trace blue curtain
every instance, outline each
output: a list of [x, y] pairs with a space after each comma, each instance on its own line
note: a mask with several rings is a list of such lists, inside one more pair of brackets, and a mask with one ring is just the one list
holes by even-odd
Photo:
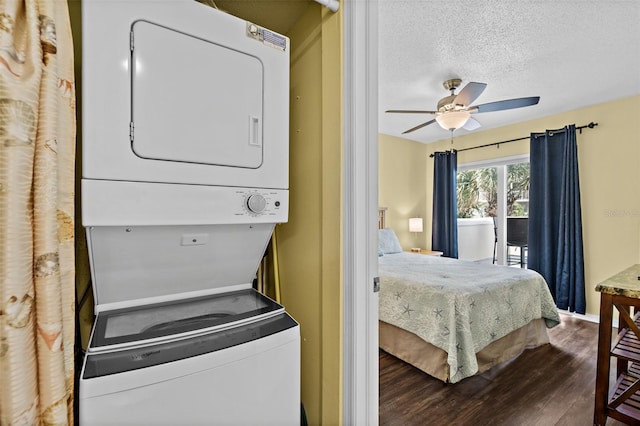
[[458, 258], [457, 217], [457, 153], [453, 151], [434, 153], [434, 188], [432, 224], [432, 250], [442, 251], [444, 257]]
[[530, 140], [530, 173], [528, 259], [528, 267], [540, 273], [546, 280], [558, 308], [584, 314], [586, 309], [582, 231], [576, 133], [575, 125], [570, 125], [560, 130], [548, 131], [543, 134], [532, 134]]

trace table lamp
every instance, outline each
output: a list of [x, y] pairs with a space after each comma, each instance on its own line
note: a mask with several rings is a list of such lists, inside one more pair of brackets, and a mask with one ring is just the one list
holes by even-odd
[[[423, 232], [423, 219], [420, 217], [416, 217], [414, 218], [410, 218], [409, 221], [409, 231], [413, 233], [414, 233], [414, 238], [416, 237], [415, 234], [419, 232]], [[421, 248], [417, 247], [411, 248], [412, 253], [413, 252], [420, 252]]]

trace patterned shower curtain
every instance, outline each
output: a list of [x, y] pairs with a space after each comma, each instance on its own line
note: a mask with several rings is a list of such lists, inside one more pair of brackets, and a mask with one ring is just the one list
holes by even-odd
[[75, 100], [72, 37], [66, 0], [1, 0], [0, 5], [0, 343], [0, 425], [73, 424], [74, 364], [74, 194], [75, 135]]

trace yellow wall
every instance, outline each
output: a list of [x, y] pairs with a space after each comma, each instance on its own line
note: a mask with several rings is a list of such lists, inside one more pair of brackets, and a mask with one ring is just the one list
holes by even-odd
[[[640, 115], [640, 95], [486, 131], [480, 131], [454, 138], [453, 146], [448, 138], [428, 145], [424, 163], [428, 183], [433, 175], [433, 161], [427, 155], [435, 151], [454, 148], [458, 149], [522, 137], [534, 132], [560, 128], [568, 124], [584, 125], [592, 121], [599, 123], [596, 128], [585, 130], [577, 136], [581, 190], [587, 305], [587, 314], [597, 315], [599, 311], [599, 294], [593, 290], [596, 284], [630, 265], [640, 261], [640, 193], [638, 186], [640, 175], [640, 131], [637, 126]], [[458, 164], [528, 153], [528, 140], [463, 152], [458, 153]], [[386, 176], [391, 182], [384, 182], [386, 188], [393, 188], [393, 173], [389, 170], [380, 170], [380, 177]], [[426, 188], [426, 201], [430, 210], [433, 196], [432, 187], [429, 183]], [[430, 235], [431, 221], [425, 221], [426, 233]], [[381, 145], [387, 140], [381, 135]]]
[[341, 425], [342, 415], [342, 335], [341, 188], [341, 152], [342, 148], [341, 123], [341, 17], [316, 4], [297, 22], [288, 35], [292, 44], [291, 66], [290, 123], [290, 222], [277, 226], [282, 294], [282, 301], [287, 310], [301, 324], [302, 376], [301, 394], [310, 425]]
[[408, 218], [413, 217], [422, 217], [425, 231], [431, 227], [431, 210], [427, 208], [426, 198], [427, 194], [427, 185], [432, 185], [431, 176], [427, 175], [425, 164], [429, 151], [427, 145], [409, 140], [381, 134], [379, 138], [379, 206], [387, 207], [386, 220], [386, 226], [394, 230], [404, 250], [408, 250], [412, 247], [431, 248], [431, 239], [426, 237], [427, 232], [411, 234], [408, 228]]

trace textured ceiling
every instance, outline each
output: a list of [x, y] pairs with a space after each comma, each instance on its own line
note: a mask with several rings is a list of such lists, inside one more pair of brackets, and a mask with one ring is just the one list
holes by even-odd
[[[434, 124], [406, 135], [401, 132], [435, 117], [431, 115], [385, 114], [386, 109], [421, 109], [434, 110], [439, 99], [450, 94], [442, 86], [442, 81], [455, 77], [463, 79], [462, 86], [471, 81], [487, 83], [487, 87], [474, 104], [521, 97], [541, 96], [539, 105], [513, 110], [473, 114], [483, 126], [475, 132], [634, 95], [640, 94], [640, 0], [556, 0], [446, 0], [380, 0], [379, 8], [379, 132], [427, 143], [449, 137], [449, 132]], [[460, 128], [455, 135], [469, 133]], [[597, 117], [585, 117], [585, 121], [597, 120]]]

